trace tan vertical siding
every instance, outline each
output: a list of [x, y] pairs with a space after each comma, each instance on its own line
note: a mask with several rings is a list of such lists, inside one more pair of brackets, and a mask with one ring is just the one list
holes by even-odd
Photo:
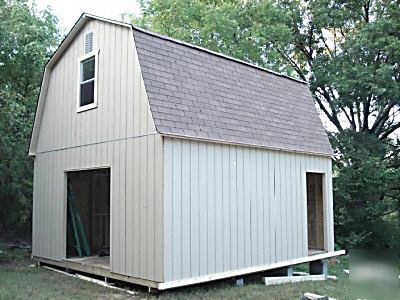
[[266, 265], [273, 263], [308, 256], [305, 177], [306, 172], [324, 172], [327, 219], [326, 250], [333, 251], [333, 224], [331, 178], [331, 162], [329, 157], [325, 157], [267, 150], [263, 149], [171, 138], [165, 138], [164, 199], [164, 267], [165, 281], [184, 279], [227, 271]]
[[[155, 133], [155, 129], [152, 120], [143, 81], [141, 77], [140, 69], [132, 35], [130, 28], [93, 20], [88, 23], [69, 46], [56, 64], [50, 71], [50, 81], [39, 136], [37, 153], [78, 146]], [[83, 54], [83, 34], [89, 30], [94, 30], [94, 47], [99, 50], [98, 75], [98, 107], [88, 111], [77, 113], [77, 102], [78, 60]]]
[[[117, 273], [155, 281], [163, 281], [162, 257], [163, 253], [163, 214], [162, 210], [163, 184], [163, 138], [156, 134], [150, 111], [132, 34], [129, 28], [93, 20], [88, 22], [63, 54], [50, 72], [50, 79], [39, 136], [37, 152], [35, 159], [33, 224], [33, 255], [61, 261], [66, 255], [66, 193], [65, 189], [66, 171], [94, 168], [111, 167], [111, 271]], [[98, 108], [77, 113], [77, 94], [78, 58], [83, 55], [83, 34], [90, 29], [94, 30], [95, 49], [99, 49], [98, 61]]]

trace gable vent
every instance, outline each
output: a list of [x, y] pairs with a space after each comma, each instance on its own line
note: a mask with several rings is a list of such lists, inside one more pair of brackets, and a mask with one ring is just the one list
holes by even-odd
[[89, 31], [91, 32], [86, 33], [84, 37], [84, 53], [86, 54], [92, 51], [93, 51], [93, 38], [94, 34], [93, 31]]

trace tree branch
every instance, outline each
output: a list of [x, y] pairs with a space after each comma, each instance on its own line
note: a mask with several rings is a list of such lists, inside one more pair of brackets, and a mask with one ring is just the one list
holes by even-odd
[[[319, 32], [319, 39], [322, 40], [323, 44], [324, 44], [325, 48], [328, 52], [331, 59], [333, 56], [332, 51], [328, 45], [324, 36], [323, 37], [323, 33], [321, 29]], [[336, 41], [335, 43], [335, 48], [336, 46]]]
[[367, 132], [369, 131], [369, 127], [368, 120], [370, 112], [371, 96], [368, 96], [366, 101], [364, 102], [363, 103], [363, 119], [362, 132]]
[[384, 124], [386, 121], [389, 115], [390, 111], [396, 104], [396, 102], [394, 101], [390, 101], [385, 108], [379, 112], [377, 117], [376, 117], [375, 121], [370, 130], [370, 131], [375, 133], [378, 135], [380, 134]]
[[356, 102], [356, 114], [357, 118], [358, 128], [361, 129], [362, 125], [361, 116], [361, 112], [360, 103], [358, 102]]
[[282, 51], [277, 48], [277, 52], [294, 68], [302, 80], [306, 81], [306, 78], [301, 69], [297, 64], [291, 57], [287, 55]]
[[340, 132], [343, 131], [343, 128], [340, 123], [337, 117], [337, 115], [332, 108], [332, 107], [329, 102], [330, 99], [328, 98], [327, 100], [326, 95], [319, 90], [317, 89], [314, 91], [319, 94], [326, 99], [327, 102], [331, 109], [331, 113], [329, 113], [329, 112], [323, 104], [321, 100], [317, 97], [315, 97], [316, 100], [319, 106], [324, 113], [328, 118], [335, 126]]
[[352, 126], [352, 121], [349, 114], [347, 112], [345, 107], [341, 105], [340, 104], [340, 108], [345, 115], [351, 126]]
[[400, 123], [396, 123], [398, 124], [393, 125], [386, 129], [384, 133], [378, 138], [381, 139], [381, 140], [386, 138], [395, 131], [400, 128]]
[[370, 4], [370, 0], [368, 0], [367, 3], [366, 2], [363, 6], [364, 10], [364, 15], [363, 17], [364, 19], [368, 24], [369, 20], [369, 14]]
[[353, 130], [356, 131], [357, 128], [355, 120], [355, 115], [353, 106], [348, 108], [350, 109], [349, 110], [351, 114], [351, 118], [352, 120], [351, 125]]

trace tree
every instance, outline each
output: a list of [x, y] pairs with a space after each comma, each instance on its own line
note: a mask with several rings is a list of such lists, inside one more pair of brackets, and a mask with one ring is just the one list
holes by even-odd
[[291, 14], [288, 26], [292, 29], [294, 49], [290, 52], [282, 52], [301, 79], [308, 79], [317, 105], [330, 122], [332, 128], [330, 134], [332, 143], [337, 154], [335, 161], [335, 170], [338, 175], [335, 180], [335, 207], [338, 242], [345, 246], [351, 245], [369, 247], [395, 247], [399, 237], [400, 181], [400, 140], [395, 134], [400, 128], [400, 15], [399, 1], [330, 1], [320, 0], [307, 2], [293, 1], [279, 1], [280, 6]]
[[228, 1], [208, 0], [141, 0], [142, 16], [132, 21], [144, 27], [265, 67], [273, 69], [308, 81], [317, 106], [326, 121], [326, 127], [336, 154], [334, 159], [335, 181], [335, 205], [337, 240], [342, 246], [367, 246], [394, 247], [399, 237], [400, 189], [400, 141], [397, 135], [400, 128], [400, 1], [378, 0], [359, 0], [355, 1], [325, 0], [232, 0]]
[[38, 11], [34, 4], [30, 4], [26, 1], [8, 0], [0, 0], [0, 204], [0, 236], [10, 236], [17, 234], [30, 235], [30, 226], [32, 202], [32, 193], [33, 161], [27, 157], [28, 147], [42, 75], [43, 67], [59, 40], [60, 36], [57, 27], [57, 20], [50, 10]]

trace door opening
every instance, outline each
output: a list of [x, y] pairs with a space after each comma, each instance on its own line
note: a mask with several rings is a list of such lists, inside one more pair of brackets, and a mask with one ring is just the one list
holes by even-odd
[[78, 258], [80, 259], [90, 257], [92, 261], [109, 266], [110, 238], [110, 169], [95, 169], [84, 171], [73, 171], [67, 173], [67, 258]]
[[324, 250], [324, 214], [323, 187], [323, 174], [317, 173], [306, 173], [307, 191], [307, 220], [308, 242], [308, 247], [310, 253], [314, 250]]

